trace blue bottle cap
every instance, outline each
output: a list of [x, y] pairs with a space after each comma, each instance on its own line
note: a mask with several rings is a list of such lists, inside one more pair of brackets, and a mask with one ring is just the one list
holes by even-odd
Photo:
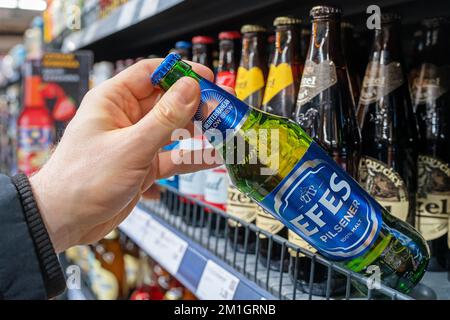
[[166, 57], [157, 68], [153, 73], [151, 76], [151, 81], [153, 86], [157, 86], [164, 77], [174, 66], [177, 62], [181, 60], [181, 56], [177, 53], [173, 52], [169, 54]]
[[189, 49], [193, 46], [192, 45], [190, 42], [186, 41], [179, 41], [175, 43], [175, 48], [180, 49]]

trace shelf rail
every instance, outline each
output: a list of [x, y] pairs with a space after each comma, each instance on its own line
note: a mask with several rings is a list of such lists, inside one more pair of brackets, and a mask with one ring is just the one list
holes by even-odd
[[[408, 300], [413, 299], [407, 295], [381, 284], [374, 290], [371, 285], [371, 278], [352, 271], [335, 262], [329, 261], [323, 257], [304, 248], [300, 247], [284, 238], [264, 230], [253, 224], [232, 216], [226, 212], [190, 196], [180, 193], [177, 189], [170, 186], [164, 185], [160, 201], [145, 201], [141, 204], [174, 228], [182, 232], [187, 236], [239, 271], [279, 299], [377, 299]], [[243, 243], [238, 244], [238, 233], [243, 231]], [[267, 258], [261, 255], [261, 249], [264, 245]], [[230, 227], [230, 221], [234, 225], [241, 226], [241, 229]], [[262, 238], [267, 239], [267, 245], [262, 244]]]

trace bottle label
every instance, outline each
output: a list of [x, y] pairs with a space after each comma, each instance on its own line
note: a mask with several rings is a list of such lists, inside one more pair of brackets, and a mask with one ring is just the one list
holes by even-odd
[[18, 148], [18, 169], [28, 175], [29, 175], [41, 168], [50, 156], [50, 152], [53, 140], [52, 127], [19, 127]]
[[222, 166], [221, 167], [212, 169], [206, 171], [206, 179], [204, 195], [205, 200], [207, 203], [221, 207], [221, 209], [225, 209], [226, 204], [227, 200], [228, 190], [228, 180], [226, 168]]
[[381, 64], [375, 61], [370, 61], [367, 67], [360, 94], [360, 103], [365, 104], [369, 104], [377, 101], [383, 97], [386, 96], [402, 85], [404, 81], [401, 65], [399, 62], [392, 62], [386, 65]]
[[[290, 230], [288, 232], [288, 238], [289, 242], [290, 242], [313, 253], [317, 252], [318, 251], [307, 242], [294, 232]], [[297, 256], [297, 251], [291, 248], [289, 248], [288, 253], [289, 251], [290, 255], [294, 257]], [[305, 256], [300, 251], [298, 255], [300, 257]]]
[[200, 171], [192, 173], [184, 174], [179, 176], [179, 191], [182, 193], [198, 199], [203, 200], [204, 192], [205, 180], [205, 171]]
[[318, 64], [310, 60], [306, 60], [303, 73], [299, 92], [297, 102], [297, 108], [305, 104], [311, 100], [320, 93], [331, 87], [337, 83], [337, 77], [336, 68], [334, 62], [329, 60], [324, 60]]
[[[264, 230], [271, 233], [272, 234], [276, 234], [281, 231], [284, 227], [283, 223], [275, 218], [274, 216], [267, 212], [262, 208], [258, 206], [257, 205], [256, 214], [256, 226], [263, 230]], [[259, 238], [263, 239], [268, 238], [263, 234], [259, 234]]]
[[313, 141], [302, 158], [276, 188], [260, 202], [262, 206], [268, 211], [317, 249], [321, 254], [333, 260], [346, 260], [360, 256], [370, 248], [377, 238], [382, 222], [382, 207], [375, 201], [341, 168]]
[[119, 284], [117, 279], [113, 273], [106, 269], [102, 267], [99, 261], [95, 260], [90, 271], [90, 278], [91, 286], [93, 291], [96, 295], [99, 300], [116, 300], [119, 296]]
[[368, 192], [384, 207], [393, 215], [401, 220], [406, 221], [408, 215], [409, 205], [408, 191], [407, 190], [406, 185], [401, 177], [394, 169], [389, 167], [384, 163], [370, 157], [364, 156], [366, 157], [361, 157], [359, 165], [359, 181], [362, 187]]
[[218, 85], [222, 85], [227, 86], [235, 89], [236, 75], [234, 72], [228, 71], [220, 71], [222, 72], [218, 72], [216, 76], [216, 84]]
[[235, 88], [237, 99], [244, 100], [256, 92], [263, 89], [265, 84], [264, 76], [262, 70], [258, 67], [253, 67], [249, 70], [243, 67], [239, 67], [238, 69]]
[[275, 96], [284, 89], [294, 83], [293, 71], [290, 64], [286, 63], [282, 63], [276, 66], [272, 64], [270, 67], [266, 86], [263, 100], [262, 104], [264, 105], [271, 101], [274, 96]]
[[425, 103], [432, 104], [449, 89], [450, 84], [449, 82], [450, 66], [444, 66], [440, 68], [433, 64], [427, 63], [423, 63], [419, 71], [413, 80], [411, 88], [412, 94], [412, 100], [414, 105], [425, 104]]
[[[239, 191], [236, 187], [230, 185], [228, 189], [227, 210], [228, 213], [233, 216], [249, 223], [251, 223], [256, 220], [256, 215], [257, 205], [248, 197], [244, 194]], [[231, 227], [235, 227], [240, 226], [240, 224], [230, 219], [228, 223]]]
[[[201, 90], [201, 97], [199, 107], [194, 116], [194, 120], [202, 122], [202, 129], [211, 144], [216, 147], [225, 141], [222, 140], [226, 137], [227, 130], [233, 130], [237, 131], [247, 118], [250, 108], [250, 107], [216, 85], [205, 79], [201, 79], [199, 82]], [[218, 133], [221, 134], [222, 141], [217, 141], [216, 138]], [[229, 137], [233, 136], [231, 133]]]
[[449, 164], [443, 162], [436, 158], [424, 155], [420, 155], [418, 159], [418, 183], [416, 221], [416, 226], [426, 240], [433, 240], [439, 238], [448, 232], [448, 222], [450, 218], [450, 168]]

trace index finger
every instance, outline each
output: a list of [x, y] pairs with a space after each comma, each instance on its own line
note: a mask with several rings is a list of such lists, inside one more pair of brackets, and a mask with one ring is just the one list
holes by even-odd
[[[124, 70], [111, 79], [117, 84], [126, 87], [137, 100], [142, 100], [148, 98], [154, 91], [155, 87], [151, 84], [150, 77], [154, 71], [161, 63], [163, 59], [160, 58], [156, 59], [145, 59], [138, 62]], [[201, 76], [213, 82], [214, 74], [209, 68], [197, 63], [186, 61], [192, 66], [193, 70]]]

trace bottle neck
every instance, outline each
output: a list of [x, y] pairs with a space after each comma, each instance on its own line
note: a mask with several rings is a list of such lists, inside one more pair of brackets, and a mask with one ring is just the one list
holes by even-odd
[[242, 44], [242, 51], [240, 65], [242, 67], [249, 69], [253, 67], [258, 67], [262, 68], [264, 63], [266, 63], [265, 60], [263, 36], [261, 33], [247, 33], [249, 34], [244, 34]]
[[380, 62], [382, 64], [388, 64], [392, 62], [402, 62], [403, 60], [401, 49], [400, 24], [399, 22], [393, 22], [391, 23], [383, 24], [380, 29], [375, 31], [375, 37], [371, 55], [371, 60]]
[[447, 62], [450, 54], [450, 45], [448, 42], [448, 36], [450, 31], [449, 24], [446, 24], [428, 28], [425, 32], [424, 43], [424, 62], [431, 63], [438, 65], [450, 64]]
[[234, 50], [235, 52], [234, 44], [233, 40], [229, 39], [225, 39], [227, 40], [221, 40], [220, 44], [219, 59], [218, 72], [229, 71], [234, 72], [236, 68], [235, 59], [234, 60], [235, 54]]
[[211, 46], [207, 44], [203, 44], [199, 43], [201, 44], [194, 44], [193, 47], [193, 54], [192, 61], [198, 63], [199, 63], [211, 68], [212, 66], [212, 53]]
[[319, 63], [325, 60], [329, 60], [333, 61], [335, 65], [341, 67], [345, 65], [345, 63], [341, 48], [340, 27], [340, 19], [334, 18], [336, 19], [320, 19], [312, 21], [312, 33], [307, 59]]
[[275, 52], [271, 63], [275, 65], [282, 63], [295, 64], [299, 64], [299, 50], [298, 43], [300, 35], [298, 28], [294, 26], [278, 26], [276, 30], [275, 39]]

